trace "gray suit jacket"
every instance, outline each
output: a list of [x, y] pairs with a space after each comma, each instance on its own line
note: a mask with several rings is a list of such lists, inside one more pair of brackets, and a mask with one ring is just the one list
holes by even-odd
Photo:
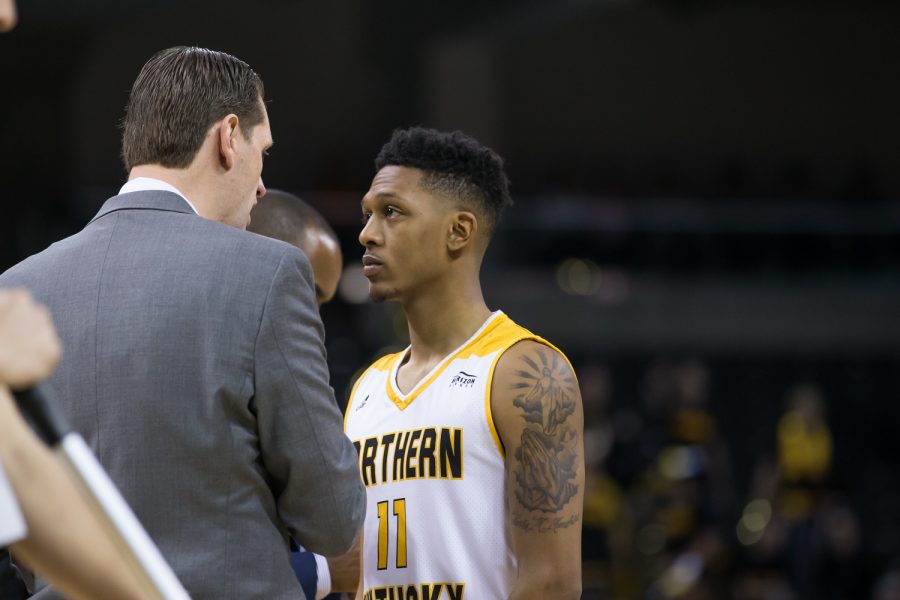
[[[289, 245], [198, 217], [177, 194], [153, 191], [124, 194], [111, 198], [84, 230], [31, 257], [0, 276], [0, 287], [24, 286], [49, 307], [64, 345], [63, 359], [50, 381], [77, 430], [81, 432], [194, 599], [304, 598], [289, 563], [288, 534], [309, 549], [326, 555], [346, 552], [363, 522], [366, 494], [360, 482], [355, 449], [343, 433], [341, 418], [330, 387], [323, 343], [324, 332], [315, 303], [311, 271], [304, 254]], [[53, 597], [48, 588], [38, 598]]]

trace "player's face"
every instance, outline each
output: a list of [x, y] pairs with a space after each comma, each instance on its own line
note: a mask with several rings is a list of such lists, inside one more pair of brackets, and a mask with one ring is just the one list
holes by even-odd
[[332, 299], [336, 291], [342, 270], [342, 254], [338, 242], [327, 233], [315, 228], [310, 228], [307, 233], [305, 242], [300, 248], [306, 253], [313, 271], [315, 282], [315, 288], [317, 304], [321, 306]]
[[370, 284], [369, 294], [375, 300], [403, 300], [423, 290], [431, 283], [440, 278], [448, 261], [445, 234], [449, 227], [450, 212], [444, 202], [419, 186], [423, 173], [415, 168], [386, 166], [377, 173], [361, 204], [364, 226], [358, 239], [366, 249], [363, 257], [364, 273]]

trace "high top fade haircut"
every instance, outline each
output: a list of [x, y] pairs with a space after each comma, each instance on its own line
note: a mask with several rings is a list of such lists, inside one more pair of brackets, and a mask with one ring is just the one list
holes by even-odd
[[503, 159], [492, 150], [460, 131], [444, 132], [422, 127], [395, 130], [390, 140], [382, 148], [375, 161], [376, 172], [387, 166], [411, 167], [423, 171], [421, 186], [428, 191], [459, 201], [464, 209], [468, 209], [487, 219], [486, 230], [491, 233], [499, 220], [504, 209], [512, 204], [508, 178], [504, 170]]
[[227, 53], [194, 47], [173, 47], [159, 52], [146, 62], [133, 85], [123, 121], [122, 156], [127, 172], [137, 165], [156, 164], [171, 168], [184, 168], [190, 165], [199, 150], [210, 127], [217, 121], [232, 113], [238, 116], [240, 131], [248, 138], [253, 127], [264, 121], [261, 103], [264, 93], [263, 81], [246, 63]]

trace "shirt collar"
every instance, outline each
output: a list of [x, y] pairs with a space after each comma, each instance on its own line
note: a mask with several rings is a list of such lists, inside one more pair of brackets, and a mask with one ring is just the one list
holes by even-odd
[[177, 188], [166, 182], [155, 178], [143, 177], [137, 177], [124, 184], [120, 189], [119, 194], [123, 194], [142, 191], [166, 191], [174, 193], [180, 196], [190, 207], [194, 212], [199, 215], [198, 211], [186, 196], [180, 192]]

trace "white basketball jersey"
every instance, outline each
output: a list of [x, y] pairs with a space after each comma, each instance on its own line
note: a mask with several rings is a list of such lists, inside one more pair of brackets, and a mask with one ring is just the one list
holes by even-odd
[[455, 599], [490, 600], [508, 597], [517, 570], [506, 524], [504, 472], [504, 452], [491, 417], [490, 392], [494, 369], [501, 354], [518, 341], [529, 339], [550, 345], [498, 311], [463, 345], [445, 358], [406, 395], [397, 387], [397, 370], [410, 349], [383, 357], [370, 366], [355, 384], [345, 416], [345, 431], [359, 451], [361, 476], [368, 493], [363, 545], [363, 587], [365, 600], [446, 600]]

